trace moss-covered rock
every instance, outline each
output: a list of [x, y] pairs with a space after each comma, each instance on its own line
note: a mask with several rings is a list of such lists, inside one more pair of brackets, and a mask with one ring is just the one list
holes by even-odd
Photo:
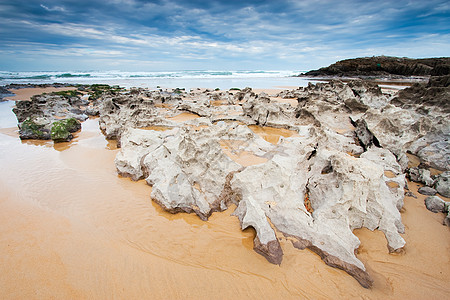
[[82, 93], [76, 90], [66, 90], [64, 91], [60, 91], [51, 93], [51, 95], [56, 95], [61, 96], [66, 98], [77, 97], [81, 95], [82, 95]]
[[19, 125], [19, 131], [20, 139], [24, 140], [25, 139], [50, 139], [50, 133], [48, 129], [47, 128], [46, 129], [44, 124], [39, 124], [34, 120], [30, 118], [28, 118]]
[[63, 142], [70, 141], [73, 137], [72, 132], [75, 132], [81, 129], [81, 125], [79, 121], [73, 118], [57, 121], [52, 124], [51, 133], [51, 139], [55, 142]]
[[124, 89], [116, 85], [112, 86], [110, 86], [106, 84], [94, 84], [89, 86], [88, 86], [81, 90], [87, 91], [90, 95], [90, 100], [95, 100], [100, 98], [104, 93], [108, 93], [114, 95], [118, 94], [120, 92]]

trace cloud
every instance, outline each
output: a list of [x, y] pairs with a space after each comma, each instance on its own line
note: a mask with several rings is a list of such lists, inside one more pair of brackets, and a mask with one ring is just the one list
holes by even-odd
[[[139, 66], [139, 61], [152, 62], [145, 65], [183, 69], [198, 61], [198, 68], [228, 68], [235, 66], [245, 69], [255, 66], [259, 69], [302, 68], [314, 68], [334, 62], [338, 58], [345, 58], [378, 54], [423, 57], [449, 54], [450, 10], [447, 0], [411, 1], [370, 0], [312, 1], [282, 0], [278, 1], [260, 0], [221, 1], [141, 0], [46, 0], [41, 3], [34, 0], [16, 0], [0, 4], [0, 69], [10, 66], [12, 61], [17, 62], [17, 68], [26, 68], [39, 63], [39, 57], [55, 57], [64, 69], [63, 57], [67, 57], [67, 66], [71, 57], [75, 60], [98, 64], [112, 61], [126, 68], [130, 61]], [[27, 64], [21, 63], [21, 58], [27, 57]]]
[[42, 4], [39, 5], [47, 11], [51, 12], [55, 11], [60, 12], [64, 12], [67, 10], [63, 7], [59, 6], [50, 7], [52, 8], [46, 6]]

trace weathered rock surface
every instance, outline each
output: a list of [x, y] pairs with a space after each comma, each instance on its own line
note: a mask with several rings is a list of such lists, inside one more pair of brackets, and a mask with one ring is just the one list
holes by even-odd
[[416, 167], [413, 167], [408, 169], [408, 174], [411, 181], [423, 183], [428, 186], [430, 186], [430, 187], [434, 185], [435, 181], [431, 176], [431, 172], [429, 170]]
[[4, 101], [3, 99], [6, 97], [11, 96], [15, 95], [14, 94], [4, 87], [2, 86], [0, 86], [0, 102]]
[[[143, 178], [153, 187], [152, 198], [167, 210], [173, 212], [183, 211], [188, 212], [194, 212], [201, 218], [206, 220], [212, 212], [226, 209], [233, 196], [229, 186], [232, 175], [242, 167], [227, 156], [222, 149], [221, 143], [227, 141], [240, 142], [243, 146], [257, 138], [248, 127], [236, 125], [228, 126], [224, 123], [213, 125], [206, 120], [195, 120], [186, 126], [167, 131], [158, 131], [135, 129], [130, 129], [124, 132], [121, 139], [122, 150], [118, 154], [115, 161], [119, 173], [125, 176], [130, 176], [134, 181]], [[271, 144], [259, 138], [253, 145], [255, 151], [274, 148]], [[210, 125], [204, 128], [198, 128], [202, 125]]]
[[450, 198], [450, 171], [445, 171], [447, 172], [444, 172], [440, 175], [439, 176], [436, 181], [435, 188], [438, 193], [445, 197]]
[[[127, 94], [104, 97], [100, 109], [100, 126], [107, 137], [119, 138], [122, 147], [115, 160], [118, 172], [135, 180], [144, 179], [152, 186], [152, 198], [169, 212], [193, 212], [205, 221], [213, 212], [224, 210], [232, 203], [237, 205], [234, 215], [239, 218], [242, 228], [253, 227], [256, 231], [254, 249], [273, 263], [281, 264], [283, 252], [279, 241], [281, 234], [300, 249], [309, 248], [320, 256], [328, 265], [345, 270], [365, 287], [369, 287], [372, 281], [363, 264], [354, 254], [360, 243], [352, 231], [357, 228], [377, 229], [385, 233], [389, 251], [398, 251], [406, 244], [400, 234], [405, 230], [399, 212], [403, 205], [405, 177], [408, 161], [406, 151], [417, 154], [449, 133], [449, 120], [442, 111], [433, 108], [437, 115], [429, 115], [390, 103], [391, 97], [372, 84], [360, 81], [345, 84], [339, 81], [332, 81], [280, 93], [279, 97], [297, 98], [298, 106], [294, 107], [275, 101], [265, 94], [256, 95], [250, 88], [233, 94], [218, 92], [181, 93], [161, 100], [161, 92], [154, 93], [138, 90]], [[255, 124], [295, 130], [296, 136], [281, 138], [278, 144], [267, 143], [246, 126]], [[445, 169], [445, 149], [437, 147], [432, 158], [428, 160], [429, 165], [439, 165]], [[177, 123], [169, 118], [182, 112], [190, 112], [202, 117], [194, 120]], [[421, 166], [416, 175], [421, 180], [433, 180]], [[149, 126], [166, 126], [166, 131], [139, 129]], [[245, 164], [239, 158], [243, 155], [256, 162]], [[217, 122], [221, 119], [236, 122]], [[424, 165], [427, 161], [419, 155]]]
[[425, 199], [425, 204], [427, 209], [435, 213], [443, 212], [446, 215], [443, 221], [443, 225], [449, 226], [450, 228], [450, 202], [447, 202], [437, 196], [430, 196]]
[[450, 169], [450, 133], [449, 114], [440, 112], [436, 109], [434, 114], [423, 113], [415, 109], [406, 109], [389, 104], [381, 109], [369, 109], [361, 118], [367, 123], [367, 128], [377, 139], [381, 146], [388, 149], [397, 156], [403, 168], [407, 168], [407, 162], [406, 151], [416, 155], [420, 158], [422, 164], [444, 171]]
[[19, 122], [22, 122], [29, 118], [33, 119], [37, 118], [46, 119], [50, 122], [59, 118], [74, 118], [83, 121], [88, 118], [82, 107], [89, 104], [89, 101], [76, 97], [66, 97], [58, 95], [46, 94], [41, 95], [32, 96], [31, 101], [16, 101], [16, 106], [13, 110]]
[[430, 187], [424, 186], [426, 187], [422, 187], [418, 189], [418, 191], [420, 194], [433, 196], [437, 193], [435, 189]]
[[[248, 123], [255, 123], [244, 116], [241, 106], [234, 104], [233, 95], [222, 92], [201, 92], [186, 94], [188, 93], [171, 93], [164, 91], [149, 91], [141, 89], [137, 89], [120, 95], [108, 95], [104, 96], [99, 106], [100, 124], [101, 129], [108, 139], [116, 139], [120, 140], [121, 133], [127, 128], [140, 128], [154, 126], [161, 126], [176, 127], [178, 124], [167, 119], [183, 112], [188, 112], [199, 116], [209, 118], [210, 122], [224, 121], [238, 121]], [[214, 102], [224, 102], [224, 105], [213, 105]]]
[[[183, 127], [163, 132], [134, 129], [126, 130], [121, 137], [122, 148], [115, 161], [119, 172], [136, 180], [144, 177], [153, 188], [152, 198], [170, 212], [194, 212], [203, 219], [207, 219], [212, 212], [226, 209], [231, 202], [239, 205], [234, 213], [240, 219], [242, 228], [254, 227], [257, 233], [254, 243], [255, 251], [263, 255], [272, 263], [282, 263], [282, 250], [274, 232], [279, 231], [294, 241], [295, 246], [302, 249], [307, 247], [319, 254], [327, 264], [343, 269], [353, 276], [365, 287], [370, 287], [372, 280], [361, 263], [354, 254], [360, 243], [352, 233], [352, 229], [364, 227], [385, 231], [390, 251], [394, 251], [404, 246], [404, 241], [399, 234], [404, 231], [399, 211], [402, 205], [405, 176], [390, 151], [374, 147], [368, 150], [365, 157], [357, 159], [327, 145], [326, 134], [309, 126], [300, 129], [303, 136], [283, 139], [279, 145], [273, 145], [256, 136], [245, 126], [220, 124], [198, 129], [189, 125], [199, 126], [202, 121], [198, 119]], [[223, 151], [220, 145], [221, 141], [239, 141], [240, 149], [268, 159], [265, 163], [244, 167], [232, 161]], [[305, 205], [305, 195], [309, 195], [313, 212], [308, 211]], [[388, 178], [383, 174], [388, 170], [395, 175]]]
[[443, 113], [450, 113], [450, 102], [448, 101], [450, 98], [450, 75], [445, 76], [431, 77], [427, 83], [416, 83], [410, 87], [399, 91], [398, 96], [394, 98], [391, 102], [394, 105], [408, 109], [413, 108], [416, 110], [425, 114], [432, 113], [436, 113], [435, 111]]
[[265, 93], [261, 93], [260, 95], [256, 95], [247, 97], [247, 101], [243, 105], [243, 113], [252, 119], [257, 125], [263, 126], [282, 127], [287, 125], [285, 124], [295, 124], [295, 109], [291, 106], [289, 104], [273, 102]]
[[19, 133], [21, 139], [52, 139], [57, 142], [72, 140], [72, 133], [81, 128], [80, 121], [84, 121], [88, 118], [85, 113], [85, 107], [90, 102], [81, 98], [76, 96], [72, 97], [50, 94], [44, 94], [31, 97], [31, 101], [16, 101], [16, 106], [13, 110], [19, 122]]
[[378, 56], [376, 57], [368, 57], [349, 59], [339, 61], [329, 66], [307, 72], [303, 75], [310, 76], [390, 76], [425, 76], [429, 75], [438, 76], [448, 75], [450, 71], [450, 57], [435, 58], [416, 59], [382, 56]]
[[[262, 244], [278, 243], [274, 231], [279, 231], [292, 240], [294, 246], [301, 249], [308, 248], [319, 254], [326, 263], [344, 270], [356, 278], [364, 287], [371, 286], [371, 280], [362, 264], [354, 254], [359, 245], [359, 241], [352, 233], [352, 229], [364, 227], [373, 230], [377, 228], [385, 233], [391, 250], [398, 250], [406, 244], [399, 234], [404, 231], [397, 205], [401, 206], [403, 197], [404, 175], [400, 174], [396, 179], [386, 179], [383, 174], [385, 169], [400, 170], [394, 159], [387, 159], [380, 167], [380, 161], [373, 162], [368, 158], [356, 159], [346, 154], [337, 151], [324, 149], [316, 152], [314, 158], [308, 159], [314, 149], [311, 144], [304, 146], [300, 140], [290, 141], [297, 146], [275, 156], [267, 163], [248, 167], [240, 173], [235, 174], [230, 185], [241, 198], [239, 205], [234, 214], [239, 217], [243, 229], [251, 226], [256, 229], [258, 241]], [[394, 192], [387, 186], [388, 181], [394, 181], [398, 184]], [[307, 210], [304, 202], [307, 196], [311, 204], [313, 212]], [[275, 251], [264, 255], [269, 257], [279, 255], [278, 247], [272, 247]], [[393, 161], [395, 165], [388, 165]]]
[[[98, 100], [101, 95], [107, 95], [116, 94], [123, 89], [111, 86], [95, 84], [91, 85], [79, 86], [77, 90], [60, 91], [47, 94], [38, 95], [31, 97], [31, 101], [16, 101], [16, 106], [13, 110], [17, 117], [20, 137], [22, 139], [51, 139], [57, 142], [61, 142], [70, 141], [73, 137], [72, 133], [78, 131], [81, 127], [80, 123], [88, 118], [88, 115], [98, 115]], [[50, 85], [8, 85], [9, 88], [50, 87], [64, 87], [70, 85], [55, 83]], [[83, 96], [81, 91], [87, 93]]]
[[446, 212], [446, 204], [444, 200], [437, 196], [430, 196], [425, 199], [425, 204], [428, 210], [429, 210], [435, 213], [442, 212]]

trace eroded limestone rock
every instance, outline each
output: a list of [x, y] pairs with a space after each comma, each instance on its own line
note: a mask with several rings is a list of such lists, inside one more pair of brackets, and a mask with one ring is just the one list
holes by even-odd
[[[279, 240], [280, 235], [285, 236], [298, 249], [309, 248], [320, 256], [328, 265], [342, 269], [354, 277], [365, 288], [373, 283], [363, 264], [354, 254], [360, 243], [352, 230], [359, 228], [378, 229], [385, 234], [389, 251], [398, 251], [406, 244], [401, 235], [404, 231], [400, 213], [403, 203], [407, 160], [406, 151], [417, 154], [431, 145], [448, 132], [448, 120], [442, 115], [430, 116], [389, 104], [390, 98], [374, 85], [359, 81], [347, 85], [338, 81], [307, 86], [283, 95], [299, 99], [297, 108], [273, 101], [265, 94], [256, 95], [250, 88], [231, 95], [206, 91], [184, 95], [181, 102], [176, 100], [171, 108], [160, 109], [151, 95], [143, 96], [139, 93], [122, 98], [106, 99], [101, 114], [101, 127], [107, 135], [120, 137], [122, 148], [115, 160], [119, 173], [135, 180], [144, 179], [152, 186], [152, 198], [169, 212], [194, 212], [205, 221], [214, 211], [224, 210], [232, 203], [237, 205], [234, 215], [238, 217], [242, 228], [253, 227], [256, 231], [254, 249], [273, 263], [281, 264], [283, 252]], [[267, 142], [251, 131], [247, 126], [234, 123], [216, 122], [221, 120], [238, 120], [246, 125], [255, 124], [292, 129], [299, 133], [273, 144]], [[189, 111], [204, 117], [179, 124], [172, 123], [166, 118], [183, 111]], [[442, 147], [436, 150], [430, 164], [444, 166], [442, 158], [446, 155]], [[134, 129], [152, 125], [170, 126], [171, 130], [161, 131]], [[243, 153], [256, 160], [249, 165], [242, 160]]]
[[[225, 141], [240, 142], [244, 147], [255, 138], [259, 140], [253, 145], [255, 152], [272, 148], [271, 144], [254, 135], [248, 127], [237, 125], [228, 126], [224, 123], [213, 125], [204, 120], [195, 120], [182, 127], [167, 131], [158, 132], [150, 130], [130, 129], [123, 133], [121, 140], [122, 148], [116, 158], [116, 165], [120, 174], [130, 177], [135, 180], [143, 178], [152, 186], [152, 198], [167, 210], [173, 212], [181, 211], [194, 212], [201, 218], [206, 220], [212, 212], [226, 209], [233, 196], [228, 186], [234, 172], [238, 171], [242, 166], [230, 159], [222, 150], [221, 143]], [[210, 126], [204, 127], [199, 127], [206, 124]]]
[[[399, 233], [404, 231], [398, 207], [402, 204], [404, 180], [404, 174], [397, 174], [396, 178], [385, 178], [384, 170], [399, 170], [399, 166], [395, 161], [374, 162], [366, 158], [357, 159], [344, 153], [331, 150], [320, 150], [308, 160], [314, 149], [311, 144], [305, 147], [298, 143], [296, 149], [291, 149], [284, 153], [276, 155], [268, 163], [249, 167], [234, 176], [231, 186], [241, 198], [235, 213], [240, 219], [243, 228], [251, 226], [256, 229], [258, 241], [269, 249], [269, 243], [278, 243], [273, 231], [279, 231], [292, 240], [295, 247], [302, 249], [307, 247], [319, 254], [326, 263], [343, 269], [356, 278], [364, 287], [371, 286], [371, 280], [362, 264], [354, 254], [359, 245], [359, 240], [352, 233], [353, 229], [363, 227], [382, 230], [386, 236], [390, 250], [394, 251], [403, 247], [405, 243]], [[281, 254], [276, 246], [273, 253], [263, 253], [268, 258]], [[314, 211], [310, 212], [304, 204], [306, 194]], [[388, 186], [389, 182], [396, 182], [395, 192]]]
[[[372, 282], [363, 265], [354, 254], [359, 245], [359, 240], [352, 233], [352, 229], [364, 227], [382, 230], [386, 235], [390, 251], [398, 250], [405, 244], [399, 233], [404, 231], [398, 209], [402, 207], [404, 176], [394, 157], [389, 151], [375, 147], [368, 150], [363, 158], [356, 158], [326, 145], [327, 134], [307, 127], [301, 129], [301, 136], [282, 139], [278, 145], [270, 144], [257, 136], [245, 126], [221, 124], [209, 126], [205, 128], [189, 127], [201, 123], [198, 119], [179, 128], [162, 132], [134, 129], [123, 132], [121, 140], [122, 148], [116, 159], [116, 166], [121, 174], [130, 176], [134, 179], [145, 178], [152, 187], [152, 198], [167, 210], [173, 212], [194, 212], [203, 219], [207, 219], [212, 212], [226, 209], [231, 202], [239, 205], [234, 213], [239, 218], [242, 228], [254, 227], [257, 233], [254, 243], [255, 251], [263, 255], [272, 263], [281, 263], [283, 253], [275, 232], [279, 231], [292, 240], [295, 246], [301, 249], [306, 247], [319, 254], [326, 263], [344, 270], [356, 278], [363, 286], [368, 287]], [[227, 156], [220, 145], [223, 140], [241, 142], [243, 151], [250, 151], [256, 155], [267, 158], [267, 162], [245, 167], [238, 164]], [[310, 212], [305, 205], [305, 194], [313, 206]], [[385, 172], [393, 173], [386, 177]]]

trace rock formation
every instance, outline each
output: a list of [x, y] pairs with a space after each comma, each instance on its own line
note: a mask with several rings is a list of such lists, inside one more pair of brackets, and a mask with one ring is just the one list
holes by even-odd
[[437, 213], [441, 212], [445, 214], [447, 215], [443, 221], [443, 225], [449, 226], [450, 228], [450, 202], [447, 202], [441, 199], [440, 197], [436, 196], [430, 196], [425, 199], [425, 205], [427, 209], [435, 213]]
[[[234, 103], [243, 100], [241, 120], [247, 125], [255, 124], [289, 128], [297, 132], [299, 136], [283, 138], [275, 145], [265, 141], [247, 127], [238, 123], [212, 122], [214, 108], [203, 98], [195, 102], [187, 99], [173, 108], [194, 112], [205, 117], [169, 127], [174, 129], [163, 131], [127, 128], [121, 125], [120, 143], [122, 147], [115, 160], [118, 172], [135, 180], [144, 179], [152, 186], [152, 198], [169, 212], [193, 212], [205, 221], [212, 212], [224, 210], [232, 203], [238, 205], [234, 213], [239, 218], [242, 228], [253, 227], [257, 233], [254, 242], [255, 251], [263, 255], [272, 263], [281, 264], [283, 254], [279, 241], [279, 233], [292, 241], [294, 246], [300, 249], [308, 248], [315, 252], [330, 266], [341, 268], [353, 276], [366, 288], [373, 282], [364, 266], [354, 254], [360, 242], [352, 232], [355, 228], [379, 229], [385, 233], [389, 251], [397, 251], [406, 244], [400, 234], [404, 231], [399, 210], [403, 205], [405, 174], [395, 155], [387, 149], [380, 146], [363, 121], [366, 112], [387, 107], [389, 100], [377, 87], [359, 81], [348, 85], [336, 81], [314, 85], [284, 93], [298, 98], [298, 107], [291, 107], [273, 100], [265, 94], [257, 95], [249, 91], [236, 97]], [[112, 107], [115, 124], [133, 124], [130, 127], [140, 127], [133, 118], [136, 111], [133, 100], [125, 102], [116, 101], [122, 115], [118, 115]], [[253, 164], [243, 164], [234, 158], [242, 153], [261, 159]], [[152, 118], [145, 119], [155, 126], [158, 122], [154, 117], [154, 107], [150, 103], [140, 107]], [[366, 135], [356, 134], [357, 122]], [[160, 125], [170, 122], [167, 117]], [[111, 108], [114, 104], [103, 102]]]
[[450, 72], [450, 58], [446, 57], [438, 58], [414, 59], [383, 56], [372, 57], [368, 57], [349, 59], [339, 61], [329, 66], [310, 71], [304, 74], [306, 76], [340, 76], [353, 77], [370, 76], [374, 77], [397, 76], [439, 76], [448, 75]]
[[[418, 85], [393, 97], [383, 93], [377, 85], [360, 80], [353, 81], [348, 84], [335, 80], [279, 93], [276, 97], [297, 99], [297, 106], [282, 103], [264, 93], [256, 94], [249, 88], [237, 92], [203, 91], [153, 91], [138, 89], [117, 93], [102, 93], [91, 105], [93, 111], [98, 110], [100, 127], [107, 138], [117, 139], [121, 147], [115, 160], [118, 173], [136, 180], [144, 179], [152, 187], [151, 198], [168, 211], [194, 213], [205, 221], [214, 212], [225, 210], [233, 203], [237, 207], [233, 214], [239, 219], [242, 229], [251, 227], [255, 228], [254, 250], [276, 265], [282, 263], [283, 250], [279, 241], [283, 238], [290, 240], [297, 249], [307, 248], [318, 254], [326, 264], [342, 269], [352, 276], [364, 287], [370, 287], [373, 281], [361, 261], [354, 255], [360, 244], [353, 232], [357, 227], [383, 231], [390, 252], [401, 250], [406, 243], [401, 235], [404, 231], [400, 213], [403, 203], [406, 173], [445, 194], [448, 190], [448, 172], [436, 177], [427, 170], [431, 167], [444, 171], [449, 171], [448, 138], [450, 133], [448, 113], [444, 104], [429, 95], [446, 96], [448, 81], [433, 79], [426, 85]], [[263, 139], [255, 129], [262, 126], [289, 129], [293, 134], [271, 143]], [[53, 110], [50, 116], [57, 116], [60, 108], [72, 111], [63, 103], [47, 105]], [[417, 155], [420, 162], [416, 168], [408, 168], [408, 155]], [[181, 120], [176, 117], [190, 112], [197, 119]], [[20, 123], [27, 118], [25, 110], [16, 111]], [[44, 109], [34, 109], [35, 115], [50, 118]], [[423, 101], [409, 96], [424, 95]], [[37, 103], [26, 104], [39, 107], [39, 97]], [[434, 101], [427, 101], [425, 97], [432, 97]]]
[[[97, 102], [99, 94], [116, 94], [120, 89], [111, 87], [107, 85], [92, 85], [90, 86], [81, 86], [76, 90], [61, 91], [52, 93], [33, 96], [30, 101], [16, 101], [16, 105], [13, 111], [16, 115], [18, 121], [19, 133], [21, 139], [51, 139], [56, 142], [61, 142], [70, 141], [73, 137], [72, 133], [78, 131], [81, 127], [80, 123], [88, 118], [88, 115], [98, 115]], [[21, 86], [11, 85], [7, 87], [17, 88], [32, 87], [64, 87], [68, 84], [56, 84], [50, 85], [27, 85]], [[81, 90], [87, 94], [82, 97], [82, 93], [78, 91]]]
[[85, 121], [88, 117], [85, 113], [85, 108], [90, 102], [77, 96], [72, 97], [55, 94], [44, 94], [31, 97], [31, 101], [16, 101], [16, 106], [13, 110], [19, 122], [19, 133], [21, 139], [52, 139], [56, 142], [68, 141], [72, 139], [72, 133], [81, 128], [80, 121]]

